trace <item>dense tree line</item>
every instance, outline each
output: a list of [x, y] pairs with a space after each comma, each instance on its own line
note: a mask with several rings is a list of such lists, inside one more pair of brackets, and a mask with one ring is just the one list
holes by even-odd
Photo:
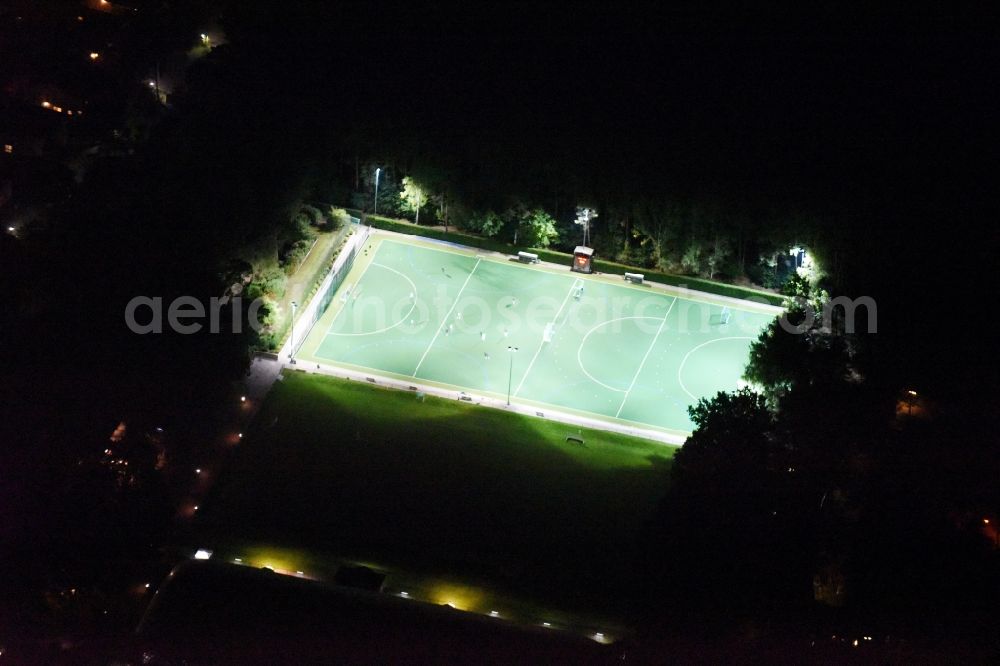
[[824, 319], [828, 296], [799, 283], [797, 300], [789, 302], [789, 321], [801, 327], [794, 332], [775, 321], [754, 344], [745, 376], [752, 387], [702, 400], [689, 410], [697, 428], [675, 456], [669, 491], [646, 541], [646, 611], [659, 621], [716, 625], [720, 617], [755, 623], [762, 632], [770, 623], [796, 622], [801, 630], [823, 633], [863, 628], [868, 633], [911, 634], [924, 646], [943, 643], [982, 655], [995, 648], [996, 587], [1000, 584], [1000, 560], [991, 520], [1000, 508], [1000, 462], [991, 433], [997, 426], [996, 415], [979, 401], [964, 403], [942, 390], [925, 395], [893, 380], [873, 356], [875, 335], [851, 330], [839, 309]]

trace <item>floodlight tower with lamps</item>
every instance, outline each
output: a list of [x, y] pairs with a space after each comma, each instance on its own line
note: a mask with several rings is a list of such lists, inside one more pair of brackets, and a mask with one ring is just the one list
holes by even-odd
[[374, 202], [373, 215], [377, 215], [377, 204], [378, 190], [379, 180], [381, 168], [377, 166], [375, 174], [375, 197]]
[[593, 209], [582, 207], [578, 207], [577, 210], [576, 224], [582, 226], [584, 231], [583, 240], [583, 246], [589, 246], [590, 242], [590, 224], [592, 219], [597, 217], [598, 215]]
[[510, 400], [512, 377], [512, 366], [514, 353], [518, 351], [517, 347], [508, 346], [507, 350], [509, 353], [509, 374], [508, 381], [507, 402], [507, 406], [510, 406]]

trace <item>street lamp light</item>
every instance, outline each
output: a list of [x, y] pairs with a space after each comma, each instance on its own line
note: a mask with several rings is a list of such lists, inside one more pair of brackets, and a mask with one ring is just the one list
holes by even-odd
[[375, 178], [375, 198], [374, 202], [373, 215], [377, 215], [377, 205], [378, 189], [380, 173], [381, 169], [376, 167]]
[[509, 353], [509, 374], [508, 381], [507, 402], [507, 406], [510, 406], [511, 383], [512, 379], [512, 371], [513, 355], [518, 351], [517, 347], [508, 346], [507, 350]]

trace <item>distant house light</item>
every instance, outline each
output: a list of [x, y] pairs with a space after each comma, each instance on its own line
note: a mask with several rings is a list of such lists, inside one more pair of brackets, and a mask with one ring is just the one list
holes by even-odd
[[97, 52], [90, 52], [88, 57], [92, 60], [97, 60], [100, 56], [101, 55]]
[[46, 100], [41, 103], [41, 106], [44, 108], [51, 108], [51, 106], [52, 106], [50, 102]]
[[208, 560], [212, 557], [213, 551], [204, 549], [198, 549], [194, 555], [194, 559], [201, 560]]
[[[8, 154], [12, 154], [13, 152], [13, 146], [10, 144], [4, 144], [4, 152]], [[9, 231], [13, 231], [13, 227], [9, 227], [8, 229]]]

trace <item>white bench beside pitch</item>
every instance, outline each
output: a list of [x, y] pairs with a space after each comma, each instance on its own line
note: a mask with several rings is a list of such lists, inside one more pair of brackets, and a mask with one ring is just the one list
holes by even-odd
[[517, 255], [518, 261], [525, 263], [539, 263], [539, 258], [537, 254], [535, 254], [523, 251], [519, 251]]

